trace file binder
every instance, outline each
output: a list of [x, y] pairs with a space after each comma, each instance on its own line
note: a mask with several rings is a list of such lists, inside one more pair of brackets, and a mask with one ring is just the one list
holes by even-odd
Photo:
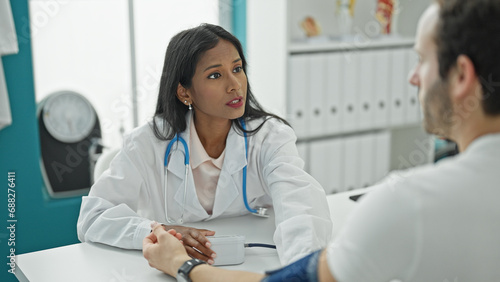
[[358, 116], [359, 109], [357, 108], [359, 97], [359, 72], [358, 74], [359, 66], [359, 53], [352, 51], [342, 53], [341, 60], [342, 79], [341, 82], [342, 103], [340, 109], [342, 117], [342, 121], [341, 125], [344, 132], [351, 132], [358, 129], [359, 121], [358, 123], [359, 115]]
[[358, 105], [355, 107], [358, 109], [359, 119], [359, 130], [365, 130], [373, 128], [374, 116], [374, 106], [375, 96], [376, 92], [374, 91], [375, 87], [375, 81], [377, 74], [375, 68], [375, 57], [373, 51], [364, 51], [360, 53], [359, 78], [359, 98]]
[[326, 56], [326, 89], [325, 112], [324, 118], [326, 119], [326, 123], [325, 134], [333, 134], [341, 132], [342, 128], [341, 126], [343, 118], [341, 109], [343, 93], [341, 86], [342, 73], [341, 70], [341, 59], [342, 53], [331, 53]]
[[374, 159], [375, 153], [375, 139], [374, 134], [364, 134], [359, 137], [359, 149], [360, 155], [359, 172], [359, 176], [360, 188], [369, 186], [373, 184], [375, 180], [374, 174], [374, 170], [377, 164]]
[[390, 124], [393, 126], [397, 126], [402, 125], [406, 123], [406, 105], [405, 101], [407, 96], [406, 92], [407, 88], [406, 83], [407, 85], [406, 78], [408, 72], [406, 65], [407, 62], [405, 49], [399, 48], [395, 49], [391, 52], [391, 72], [390, 79], [391, 83], [390, 100]]
[[290, 95], [290, 99], [288, 99], [287, 104], [288, 104], [287, 111], [288, 120], [295, 131], [298, 138], [308, 137], [309, 114], [307, 114], [309, 97], [308, 84], [308, 55], [298, 55], [296, 56], [292, 56], [289, 61], [289, 67], [290, 77], [288, 90]]
[[309, 57], [309, 77], [304, 77], [303, 79], [309, 79], [308, 108], [306, 114], [309, 119], [308, 127], [309, 131], [309, 136], [319, 136], [324, 135], [326, 128], [325, 110], [326, 106], [325, 100], [326, 100], [325, 88], [326, 84], [326, 69], [325, 62], [326, 56], [321, 53], [317, 54], [311, 54]]
[[375, 71], [376, 75], [375, 80], [375, 86], [374, 91], [375, 95], [374, 116], [374, 126], [377, 128], [387, 128], [389, 120], [389, 71], [390, 54], [388, 50], [374, 50], [375, 60]]
[[359, 150], [359, 136], [351, 136], [343, 138], [344, 148], [344, 187], [343, 191], [346, 191], [355, 189], [360, 188], [361, 184], [359, 176], [360, 153]]

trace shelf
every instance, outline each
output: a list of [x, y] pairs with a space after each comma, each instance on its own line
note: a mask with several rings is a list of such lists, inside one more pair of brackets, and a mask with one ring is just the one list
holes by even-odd
[[319, 135], [313, 135], [306, 137], [301, 137], [297, 139], [297, 143], [302, 143], [313, 142], [315, 141], [335, 138], [343, 138], [352, 136], [365, 134], [376, 133], [384, 131], [390, 132], [398, 130], [405, 130], [418, 129], [422, 128], [422, 121], [417, 122], [399, 125], [393, 125], [380, 127], [375, 127], [363, 129], [355, 129], [336, 133]]
[[353, 35], [353, 37], [342, 40], [323, 37], [321, 38], [317, 38], [293, 41], [288, 47], [288, 52], [291, 54], [312, 53], [317, 52], [337, 52], [355, 50], [388, 48], [411, 47], [414, 43], [414, 38], [410, 37], [399, 37], [395, 36], [381, 37], [373, 39], [359, 38]]

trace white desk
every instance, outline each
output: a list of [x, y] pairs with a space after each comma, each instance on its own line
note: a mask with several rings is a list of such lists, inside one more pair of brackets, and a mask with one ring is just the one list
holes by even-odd
[[[65, 281], [147, 281], [174, 281], [173, 278], [149, 266], [147, 262], [143, 257], [141, 251], [135, 250], [125, 250], [100, 244], [88, 243], [82, 243], [20, 255], [17, 256], [16, 277], [21, 281], [39, 282], [44, 281], [50, 282]], [[216, 235], [246, 235], [246, 243], [273, 243], [272, 239], [274, 230], [274, 217], [265, 219], [250, 215], [241, 217], [221, 219], [191, 224], [196, 227], [216, 230]], [[280, 263], [276, 251], [271, 249], [257, 248], [246, 248], [245, 253], [245, 262], [240, 265], [221, 267], [228, 269], [262, 272], [280, 267]], [[343, 224], [347, 215], [356, 204], [348, 198], [352, 195], [357, 194], [364, 190], [353, 191], [327, 196], [334, 225], [333, 233], [335, 237]]]

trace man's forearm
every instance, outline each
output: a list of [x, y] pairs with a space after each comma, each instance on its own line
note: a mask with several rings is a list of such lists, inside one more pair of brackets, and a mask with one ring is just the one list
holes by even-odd
[[206, 265], [201, 265], [196, 267], [192, 270], [190, 274], [190, 278], [195, 282], [201, 281], [205, 282], [209, 282], [228, 281], [259, 281], [263, 279], [265, 275], [261, 274], [243, 271], [238, 271], [223, 269]]
[[318, 263], [318, 278], [320, 282], [336, 282], [335, 277], [334, 279], [333, 275], [330, 270], [327, 261], [327, 249], [323, 250], [320, 256]]

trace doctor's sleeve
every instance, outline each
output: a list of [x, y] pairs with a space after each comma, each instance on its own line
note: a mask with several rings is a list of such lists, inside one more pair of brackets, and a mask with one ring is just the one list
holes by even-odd
[[151, 221], [138, 215], [135, 210], [139, 196], [139, 192], [143, 183], [141, 175], [133, 164], [134, 162], [122, 150], [111, 163], [110, 169], [105, 172], [93, 186], [88, 196], [83, 197], [77, 225], [77, 230], [79, 241], [97, 242], [126, 249], [142, 249], [142, 241], [150, 232], [150, 225]]
[[332, 224], [324, 190], [314, 178], [304, 171], [304, 162], [299, 156], [295, 143], [297, 138], [290, 127], [284, 125], [275, 130], [271, 130], [263, 140], [266, 150], [261, 153], [263, 174], [271, 196], [275, 213], [276, 227], [274, 238], [281, 263], [286, 264], [295, 261], [316, 250], [326, 247], [332, 237]]

